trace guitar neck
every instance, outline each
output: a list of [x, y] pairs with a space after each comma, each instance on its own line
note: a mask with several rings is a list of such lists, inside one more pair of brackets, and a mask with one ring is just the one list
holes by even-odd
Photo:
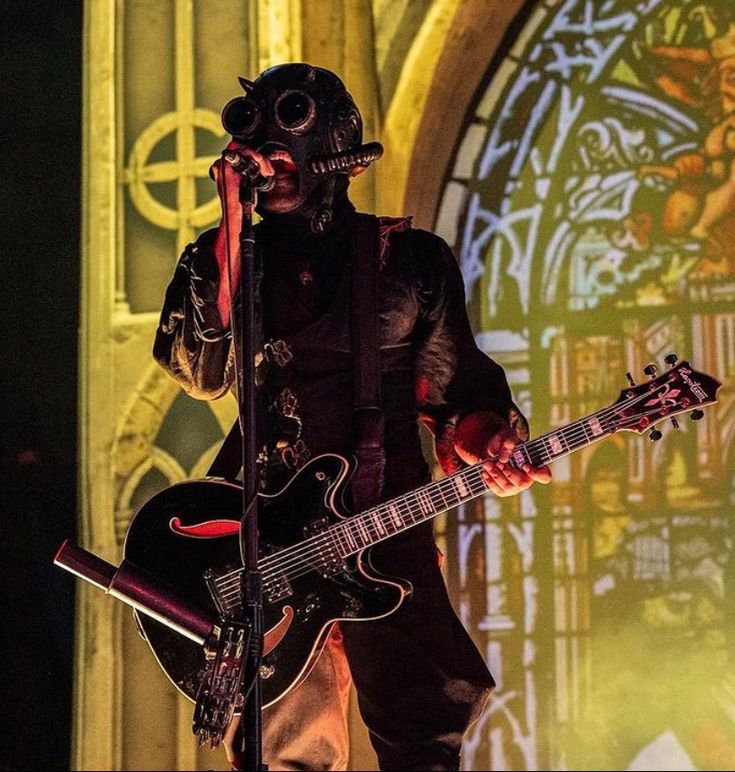
[[[453, 474], [392, 499], [329, 528], [343, 556], [351, 555], [484, 494], [489, 490], [482, 474], [482, 464], [478, 463]], [[509, 463], [518, 468], [528, 464], [535, 466], [545, 465], [612, 434], [616, 430], [610, 418], [613, 411], [608, 407], [563, 427], [517, 446]]]

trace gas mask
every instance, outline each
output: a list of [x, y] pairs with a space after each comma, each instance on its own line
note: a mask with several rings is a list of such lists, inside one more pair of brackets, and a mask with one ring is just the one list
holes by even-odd
[[382, 155], [382, 146], [378, 143], [362, 144], [362, 121], [359, 110], [341, 80], [329, 70], [301, 63], [274, 66], [265, 71], [253, 82], [243, 78], [238, 79], [247, 95], [234, 98], [222, 110], [222, 122], [225, 129], [235, 140], [265, 155], [271, 155], [279, 150], [287, 150], [298, 169], [298, 193], [301, 203], [294, 211], [311, 217], [312, 231], [321, 232], [331, 219], [335, 190], [346, 191], [349, 177], [359, 167], [365, 167]]

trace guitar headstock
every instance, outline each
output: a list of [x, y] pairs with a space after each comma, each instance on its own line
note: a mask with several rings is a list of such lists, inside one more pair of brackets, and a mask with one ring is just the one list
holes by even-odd
[[626, 375], [631, 386], [621, 392], [619, 398], [605, 413], [611, 431], [626, 430], [642, 434], [651, 428], [651, 440], [661, 439], [661, 431], [652, 427], [663, 420], [672, 419], [674, 426], [678, 429], [677, 415], [688, 412], [692, 420], [700, 420], [704, 415], [702, 408], [715, 403], [717, 399], [717, 391], [722, 385], [717, 379], [693, 369], [687, 360], [678, 363], [676, 354], [668, 354], [665, 359], [670, 368], [658, 376], [656, 364], [648, 364], [644, 370], [650, 381], [636, 385], [628, 372]]

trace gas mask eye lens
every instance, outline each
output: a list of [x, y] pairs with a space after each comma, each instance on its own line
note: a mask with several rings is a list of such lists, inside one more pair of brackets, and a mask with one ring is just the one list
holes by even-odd
[[248, 97], [236, 97], [226, 104], [222, 112], [222, 123], [226, 131], [234, 137], [246, 136], [252, 132], [258, 122], [260, 116], [260, 112], [256, 103]]
[[316, 109], [313, 99], [303, 91], [287, 91], [277, 99], [275, 106], [275, 120], [281, 128], [294, 132], [304, 132], [309, 130], [314, 124]]

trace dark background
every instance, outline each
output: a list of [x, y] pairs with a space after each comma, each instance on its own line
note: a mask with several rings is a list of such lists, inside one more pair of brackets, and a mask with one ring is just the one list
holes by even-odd
[[77, 400], [80, 250], [81, 82], [82, 3], [71, 0], [0, 0], [2, 107], [0, 111], [2, 210], [0, 221], [2, 396], [0, 400], [1, 496], [0, 621], [2, 628], [0, 769], [68, 769], [71, 735], [73, 607], [73, 581], [51, 565], [55, 550], [62, 538], [76, 536], [78, 429]]

